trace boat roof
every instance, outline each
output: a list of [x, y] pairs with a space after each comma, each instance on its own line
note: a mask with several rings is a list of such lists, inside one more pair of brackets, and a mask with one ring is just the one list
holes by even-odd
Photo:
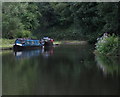
[[15, 40], [38, 40], [38, 39], [26, 38], [18, 38]]
[[52, 38], [47, 37], [43, 37], [43, 40], [50, 40]]

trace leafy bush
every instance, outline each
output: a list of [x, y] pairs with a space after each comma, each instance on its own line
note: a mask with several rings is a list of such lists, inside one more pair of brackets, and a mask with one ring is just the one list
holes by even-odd
[[30, 31], [24, 30], [22, 31], [18, 33], [17, 32], [17, 37], [21, 38], [24, 37], [31, 37], [32, 35]]
[[115, 36], [114, 34], [112, 35], [108, 35], [105, 33], [102, 37], [97, 39], [98, 42], [96, 44], [96, 49], [99, 53], [107, 55], [117, 55], [119, 50], [119, 45], [120, 41], [119, 43], [119, 37]]

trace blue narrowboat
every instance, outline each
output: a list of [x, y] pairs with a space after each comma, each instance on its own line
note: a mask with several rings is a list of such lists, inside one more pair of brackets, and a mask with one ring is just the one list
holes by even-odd
[[45, 44], [40, 41], [41, 40], [31, 39], [19, 38], [17, 39], [16, 39], [15, 43], [13, 47], [13, 48], [15, 51], [18, 50], [25, 50], [28, 49], [26, 50], [31, 49], [35, 49], [40, 48]]

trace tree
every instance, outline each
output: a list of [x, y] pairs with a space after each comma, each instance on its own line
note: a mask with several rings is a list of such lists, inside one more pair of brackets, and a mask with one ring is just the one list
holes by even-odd
[[[39, 17], [38, 13], [39, 14], [37, 10], [37, 6], [33, 3], [27, 3], [13, 2], [7, 3], [9, 2], [4, 2], [3, 5], [3, 11], [2, 9], [3, 16], [2, 14], [3, 20], [2, 24], [3, 26], [3, 37], [6, 38], [12, 38], [19, 37], [19, 34], [17, 33], [22, 33], [20, 34], [24, 33], [22, 31], [26, 30], [27, 31], [32, 31], [32, 32], [37, 28], [39, 24], [37, 18], [38, 15]], [[23, 36], [25, 35], [20, 35]]]

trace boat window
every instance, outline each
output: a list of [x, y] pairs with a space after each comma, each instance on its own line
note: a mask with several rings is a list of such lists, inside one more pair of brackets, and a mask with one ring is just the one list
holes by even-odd
[[30, 44], [28, 40], [27, 43], [28, 44]]
[[32, 41], [32, 44], [34, 44], [34, 41]]

